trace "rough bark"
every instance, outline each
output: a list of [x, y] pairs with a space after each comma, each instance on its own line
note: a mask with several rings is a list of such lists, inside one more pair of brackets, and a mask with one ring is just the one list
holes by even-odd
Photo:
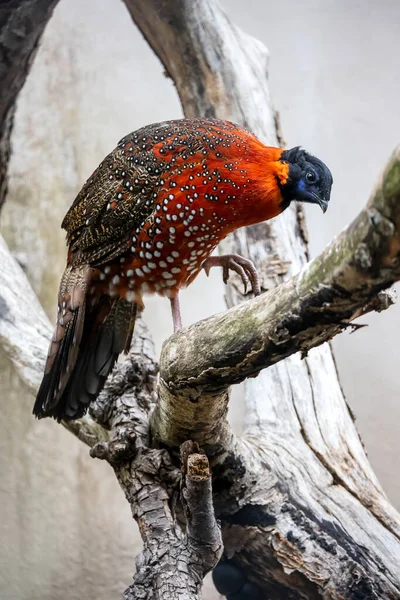
[[[186, 535], [177, 526], [171, 506], [171, 479], [168, 493], [160, 479], [155, 474], [174, 471], [167, 451], [146, 449], [137, 453], [135, 459], [130, 462], [128, 467], [116, 467], [116, 474], [125, 492], [144, 539], [144, 549], [136, 563], [137, 570], [134, 579], [134, 583], [125, 591], [124, 598], [128, 600], [147, 598], [176, 598], [180, 600], [200, 599], [202, 583], [205, 574], [217, 564], [222, 552], [221, 534], [216, 522], [213, 509], [211, 479], [207, 459], [204, 455], [189, 451], [184, 453], [182, 464], [184, 469], [183, 482], [183, 490], [187, 519]], [[180, 482], [177, 477], [175, 483]]]
[[[385, 497], [371, 469], [341, 391], [329, 345], [313, 349], [303, 361], [295, 351], [305, 352], [341, 331], [357, 315], [383, 306], [381, 290], [397, 279], [400, 226], [396, 200], [400, 195], [399, 156], [397, 152], [370, 204], [341, 238], [295, 277], [307, 258], [302, 213], [294, 208], [275, 221], [237, 232], [223, 244], [224, 248], [251, 257], [261, 270], [264, 291], [286, 281], [280, 288], [178, 334], [165, 343], [161, 359], [161, 380], [157, 387], [157, 365], [147, 331], [139, 319], [132, 350], [123, 364], [118, 364], [89, 417], [68, 427], [92, 447], [91, 455], [110, 461], [139, 525], [144, 546], [133, 585], [125, 593], [125, 598], [199, 598], [203, 574], [216, 563], [222, 548], [215, 517], [221, 520], [225, 557], [243, 568], [247, 577], [260, 585], [266, 599], [294, 598], [400, 598], [400, 519]], [[276, 119], [271, 106], [266, 79], [267, 51], [260, 43], [239, 32], [213, 2], [126, 0], [127, 7], [175, 82], [187, 115], [204, 114], [240, 121], [269, 143], [276, 143]], [[0, 340], [26, 383], [36, 392], [51, 329], [21, 269], [2, 243], [0, 250]], [[245, 436], [236, 440], [227, 424], [228, 386], [263, 370], [247, 387]], [[206, 459], [196, 446], [180, 446], [188, 438], [194, 439], [206, 453], [212, 470], [214, 513], [211, 508], [211, 484]], [[244, 299], [235, 278], [228, 289], [228, 304], [233, 305]], [[197, 365], [181, 355], [183, 349], [199, 360]], [[198, 496], [203, 498], [204, 514], [199, 513]]]
[[[165, 449], [151, 448], [149, 419], [156, 397], [156, 390], [158, 365], [155, 360], [154, 349], [143, 321], [139, 318], [133, 343], [126, 361], [116, 369], [104, 392], [91, 411], [93, 416], [112, 430], [108, 441], [98, 443], [90, 450], [93, 457], [107, 460], [112, 465], [139, 527], [143, 541], [143, 551], [136, 561], [137, 568], [133, 584], [125, 591], [124, 598], [128, 600], [158, 598], [178, 598], [182, 600], [200, 599], [203, 578], [218, 562], [222, 553], [221, 534], [213, 511], [211, 477], [207, 457], [196, 445], [189, 441], [181, 445], [181, 472]], [[184, 508], [186, 531], [182, 530], [182, 513], [179, 524], [175, 516], [180, 499]]]
[[0, 10], [0, 87], [1, 91], [0, 104], [0, 209], [5, 199], [7, 188], [7, 170], [10, 153], [10, 140], [16, 101], [18, 95], [25, 81], [37, 51], [39, 41], [41, 36], [58, 0], [13, 0], [1, 4]]

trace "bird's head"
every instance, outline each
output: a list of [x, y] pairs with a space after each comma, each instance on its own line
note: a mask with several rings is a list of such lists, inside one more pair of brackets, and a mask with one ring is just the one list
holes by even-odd
[[280, 188], [283, 199], [282, 206], [282, 210], [285, 210], [292, 200], [318, 204], [325, 213], [327, 209], [333, 180], [332, 175], [328, 167], [319, 159], [309, 154], [303, 149], [298, 146], [289, 150], [283, 151], [280, 157], [280, 161], [286, 163], [288, 166], [287, 176], [280, 180]]

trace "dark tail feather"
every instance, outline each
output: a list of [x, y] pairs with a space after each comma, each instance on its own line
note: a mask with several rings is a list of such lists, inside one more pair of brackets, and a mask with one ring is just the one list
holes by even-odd
[[71, 309], [68, 304], [64, 319], [59, 319], [51, 344], [44, 377], [37, 396], [33, 412], [39, 418], [50, 416], [58, 420], [68, 420], [80, 418], [86, 411], [90, 402], [96, 399], [102, 388], [120, 353], [129, 350], [134, 327], [137, 305], [119, 298], [114, 299], [104, 295], [96, 305], [88, 308], [85, 297], [79, 304], [75, 303]]
[[[76, 419], [84, 414], [90, 402], [94, 401], [102, 389], [107, 377], [113, 368], [119, 356], [123, 351], [128, 352], [130, 347], [136, 315], [137, 305], [122, 299], [113, 300], [104, 297], [103, 302], [112, 303], [105, 319], [101, 324], [95, 323], [93, 318], [88, 321], [88, 334], [85, 329], [83, 342], [75, 370], [60, 400], [59, 415], [62, 410], [62, 416], [57, 415], [57, 419]], [[96, 332], [90, 336], [90, 330]]]

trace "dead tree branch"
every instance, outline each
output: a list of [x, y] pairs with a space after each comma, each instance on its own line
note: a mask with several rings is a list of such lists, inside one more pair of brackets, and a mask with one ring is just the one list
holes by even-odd
[[124, 491], [140, 530], [144, 546], [143, 551], [136, 561], [137, 570], [134, 579], [134, 583], [125, 591], [124, 598], [128, 600], [160, 598], [178, 598], [182, 600], [200, 600], [203, 579], [206, 573], [216, 566], [222, 554], [222, 545], [221, 534], [215, 519], [212, 498], [211, 476], [206, 456], [188, 442], [182, 452], [182, 495], [187, 519], [186, 534], [178, 526], [172, 508], [176, 502], [172, 497], [179, 498], [179, 483], [181, 479], [168, 454], [165, 450], [142, 448], [138, 450], [134, 459], [115, 466], [116, 475]]
[[[314, 348], [302, 362], [296, 351], [307, 351], [338, 333], [356, 316], [383, 305], [377, 299], [380, 291], [398, 279], [399, 213], [395, 204], [399, 194], [399, 155], [397, 151], [371, 203], [343, 235], [307, 267], [301, 214], [294, 208], [275, 221], [239, 231], [223, 244], [230, 250], [252, 258], [261, 270], [264, 291], [283, 283], [282, 287], [172, 337], [165, 345], [161, 360], [161, 381], [156, 390], [157, 363], [146, 330], [140, 326], [128, 360], [116, 368], [101, 397], [91, 410], [93, 417], [68, 427], [92, 447], [92, 454], [110, 461], [139, 525], [144, 544], [133, 586], [125, 592], [125, 598], [199, 599], [203, 574], [217, 562], [222, 546], [214, 517], [221, 519], [225, 558], [241, 566], [248, 579], [259, 584], [267, 598], [391, 599], [400, 597], [400, 519], [385, 497], [369, 465], [339, 385], [329, 346]], [[237, 30], [214, 2], [181, 0], [126, 0], [126, 5], [177, 86], [186, 114], [217, 116], [245, 124], [268, 143], [276, 144], [275, 118], [266, 81], [268, 52], [261, 44]], [[23, 379], [36, 392], [51, 329], [24, 275], [3, 243], [0, 247], [0, 340]], [[247, 387], [245, 437], [236, 440], [227, 425], [228, 386], [264, 369]], [[214, 513], [211, 507], [211, 484], [204, 455], [194, 446], [182, 456], [183, 478], [178, 467], [180, 445], [190, 436], [206, 451], [213, 475]], [[228, 304], [233, 305], [243, 299], [234, 280], [228, 291]], [[182, 503], [187, 515], [187, 533], [180, 528]], [[196, 495], [202, 495], [204, 512], [199, 512]], [[182, 482], [183, 503], [178, 502]], [[182, 355], [185, 348], [193, 362]]]
[[[30, 284], [22, 268], [11, 254], [2, 236], [0, 234], [0, 343], [13, 363], [20, 377], [28, 387], [35, 395], [42, 377], [49, 344], [53, 329]], [[86, 415], [84, 418], [73, 422], [63, 424], [82, 441], [91, 446], [98, 442], [106, 440], [108, 436], [106, 431]]]
[[0, 52], [1, 56], [0, 85], [1, 92], [0, 101], [0, 209], [5, 199], [7, 188], [7, 171], [10, 152], [10, 138], [15, 108], [16, 99], [25, 81], [36, 53], [40, 38], [58, 0], [13, 0], [3, 4], [0, 11]]

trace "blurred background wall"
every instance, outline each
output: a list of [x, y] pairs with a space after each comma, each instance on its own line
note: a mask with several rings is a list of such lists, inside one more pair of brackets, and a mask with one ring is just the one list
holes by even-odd
[[[24, 267], [49, 316], [54, 319], [56, 291], [65, 260], [64, 234], [60, 228], [61, 219], [86, 178], [124, 134], [150, 122], [181, 117], [181, 109], [172, 82], [164, 77], [162, 68], [131, 21], [123, 4], [113, 0], [61, 0], [46, 31], [33, 68], [19, 99], [13, 138], [9, 198], [0, 218], [1, 231]], [[312, 254], [316, 253], [359, 212], [394, 145], [400, 141], [400, 80], [397, 63], [400, 41], [400, 5], [398, 0], [374, 0], [367, 3], [353, 0], [287, 0], [283, 3], [264, 0], [225, 0], [224, 6], [233, 21], [265, 43], [271, 52], [270, 81], [276, 107], [280, 111], [284, 136], [289, 146], [300, 144], [326, 161], [334, 173], [335, 184], [331, 206], [324, 219], [318, 210], [307, 210]], [[79, 600], [107, 600], [118, 597], [131, 580], [135, 555], [141, 545], [128, 507], [109, 466], [89, 458], [87, 448], [52, 421], [35, 421], [30, 414], [33, 400], [0, 350], [0, 597], [10, 600]], [[344, 391], [357, 417], [358, 426], [379, 479], [395, 506], [400, 507], [400, 479], [396, 476], [400, 443], [398, 433], [400, 406], [398, 401], [400, 349], [398, 343], [400, 304], [381, 315], [362, 318], [369, 326], [352, 335], [344, 334], [333, 342]], [[208, 281], [204, 275], [182, 297], [184, 322], [188, 324], [223, 309], [223, 286], [217, 272]], [[147, 318], [159, 348], [172, 329], [168, 303], [154, 297], [147, 301]], [[240, 399], [236, 393], [235, 426], [240, 428]], [[217, 598], [210, 584], [205, 593], [206, 600]]]

